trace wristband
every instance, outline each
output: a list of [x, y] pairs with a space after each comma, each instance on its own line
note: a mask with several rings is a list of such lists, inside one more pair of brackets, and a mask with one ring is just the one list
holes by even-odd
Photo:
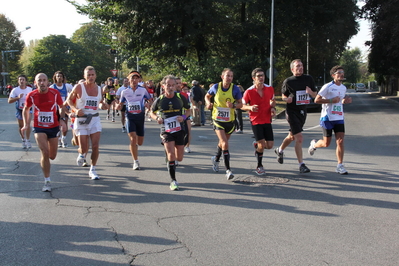
[[186, 120], [187, 116], [186, 115], [182, 115], [183, 119]]

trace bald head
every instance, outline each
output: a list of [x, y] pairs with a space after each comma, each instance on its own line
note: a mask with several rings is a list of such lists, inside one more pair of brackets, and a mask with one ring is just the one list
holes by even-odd
[[38, 90], [39, 89], [41, 93], [47, 92], [48, 88], [48, 79], [47, 75], [43, 73], [40, 73], [35, 76], [35, 84]]

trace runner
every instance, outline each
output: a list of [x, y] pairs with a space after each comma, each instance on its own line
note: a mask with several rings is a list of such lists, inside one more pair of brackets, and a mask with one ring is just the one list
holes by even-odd
[[50, 160], [54, 160], [56, 157], [58, 148], [57, 144], [60, 131], [59, 122], [59, 110], [61, 110], [63, 106], [63, 102], [60, 94], [57, 90], [48, 87], [49, 83], [48, 78], [44, 73], [38, 73], [35, 78], [35, 82], [37, 89], [28, 94], [23, 111], [23, 117], [24, 125], [21, 131], [27, 131], [30, 127], [30, 110], [33, 106], [34, 114], [34, 132], [36, 141], [41, 153], [41, 160], [40, 162], [44, 177], [44, 181], [45, 183], [42, 189], [43, 192], [51, 192], [50, 165]]
[[[176, 172], [175, 174], [176, 165], [175, 161], [182, 161], [184, 153], [184, 138], [185, 134], [184, 121], [190, 114], [189, 106], [185, 97], [176, 92], [176, 79], [173, 75], [168, 75], [163, 78], [161, 83], [164, 90], [164, 94], [156, 99], [152, 106], [151, 117], [159, 123], [157, 124], [162, 124], [161, 131], [161, 137], [165, 150], [168, 162], [168, 171], [171, 179], [170, 188], [172, 190], [179, 190], [179, 185], [176, 179]], [[158, 111], [160, 116], [157, 115]], [[183, 115], [184, 108], [185, 110]]]
[[[128, 88], [129, 86], [129, 80], [126, 78], [124, 78], [123, 81], [123, 86], [122, 86], [118, 89], [116, 93], [116, 97], [118, 104], [119, 104], [122, 91]], [[125, 125], [126, 119], [126, 104], [124, 104], [120, 110], [121, 112], [121, 117], [122, 129], [122, 133], [126, 133], [126, 129]]]
[[330, 71], [333, 81], [326, 84], [322, 87], [315, 99], [315, 103], [322, 104], [322, 109], [320, 121], [320, 125], [323, 129], [323, 139], [311, 141], [308, 151], [311, 156], [313, 155], [317, 148], [329, 147], [332, 139], [332, 133], [334, 130], [336, 141], [336, 155], [338, 163], [337, 165], [336, 172], [342, 175], [348, 174], [348, 173], [343, 164], [344, 152], [344, 140], [345, 132], [343, 104], [347, 104], [352, 103], [352, 98], [346, 95], [347, 88], [343, 85], [344, 77], [344, 70], [342, 66], [334, 66]]
[[[53, 80], [54, 84], [53, 84], [49, 87], [52, 88], [57, 89], [60, 93], [63, 101], [65, 102], [69, 93], [71, 92], [73, 88], [71, 84], [66, 83], [66, 78], [63, 72], [59, 71], [56, 71], [53, 76]], [[68, 130], [68, 117], [67, 112], [68, 114], [67, 106], [64, 106], [61, 113], [60, 118], [60, 127], [62, 135], [62, 136], [59, 137], [58, 143], [58, 147], [62, 147], [67, 148], [67, 142], [66, 137]]]
[[[95, 83], [96, 77], [96, 72], [93, 66], [87, 66], [84, 71], [84, 75], [85, 81], [76, 85], [68, 97], [67, 102], [76, 116], [74, 124], [74, 129], [79, 141], [79, 148], [78, 150], [79, 154], [77, 158], [77, 165], [82, 166], [86, 162], [86, 158], [89, 148], [89, 138], [92, 145], [91, 164], [89, 173], [89, 177], [94, 180], [100, 179], [95, 169], [99, 156], [99, 144], [102, 128], [98, 110], [101, 109], [106, 110], [109, 106], [103, 102], [101, 88]], [[76, 99], [76, 107], [74, 102]]]
[[252, 71], [252, 78], [255, 84], [246, 90], [243, 97], [243, 106], [241, 110], [248, 111], [255, 139], [254, 143], [255, 151], [255, 155], [257, 159], [257, 164], [256, 173], [259, 175], [266, 175], [262, 162], [264, 149], [272, 149], [274, 144], [274, 139], [272, 126], [271, 124], [272, 118], [275, 114], [275, 109], [274, 88], [264, 84], [265, 76], [263, 69], [257, 68]]
[[111, 119], [110, 118], [110, 111], [112, 108], [112, 122], [115, 122], [115, 118], [116, 100], [116, 91], [114, 84], [114, 80], [110, 77], [109, 77], [105, 86], [103, 87], [102, 92], [103, 96], [106, 100], [107, 106], [108, 104], [107, 115], [107, 120]]
[[[219, 164], [222, 153], [226, 170], [226, 177], [228, 181], [234, 178], [233, 172], [230, 168], [230, 155], [228, 142], [235, 128], [235, 109], [243, 107], [241, 98], [242, 98], [240, 90], [237, 86], [232, 83], [233, 79], [233, 73], [231, 69], [227, 68], [222, 71], [221, 77], [223, 82], [216, 84], [209, 89], [205, 97], [206, 105], [207, 109], [212, 110], [213, 128], [219, 140], [217, 147], [216, 155], [211, 158], [213, 166], [212, 167], [215, 172], [219, 172]], [[214, 99], [214, 103], [211, 103], [212, 99]]]
[[130, 86], [126, 89], [121, 92], [121, 99], [118, 108], [120, 111], [126, 102], [127, 116], [127, 123], [126, 123], [128, 134], [130, 141], [130, 151], [133, 158], [133, 170], [139, 170], [140, 166], [138, 158], [138, 146], [142, 145], [144, 141], [144, 132], [145, 110], [147, 108], [149, 108], [152, 101], [151, 97], [145, 88], [138, 86], [140, 76], [136, 73], [133, 73], [128, 76], [130, 82]]
[[31, 147], [30, 137], [31, 131], [30, 126], [24, 131], [20, 130], [23, 128], [24, 124], [22, 111], [23, 111], [26, 99], [26, 95], [32, 91], [31, 87], [27, 86], [27, 77], [24, 75], [18, 75], [18, 82], [19, 86], [13, 89], [12, 90], [8, 99], [8, 103], [15, 103], [16, 111], [16, 117], [18, 125], [18, 131], [20, 136], [22, 140], [22, 149], [30, 149]]

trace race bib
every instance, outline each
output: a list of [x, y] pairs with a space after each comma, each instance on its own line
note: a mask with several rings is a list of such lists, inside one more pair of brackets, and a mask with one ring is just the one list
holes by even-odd
[[226, 122], [230, 121], [230, 108], [226, 108], [218, 107], [217, 110], [217, 115], [215, 120], [218, 121]]
[[21, 111], [24, 107], [24, 101], [20, 100], [19, 101], [19, 109], [21, 109]]
[[111, 91], [110, 90], [109, 95], [116, 95], [116, 92], [115, 91]]
[[86, 99], [86, 100], [85, 104], [84, 109], [89, 110], [97, 110], [98, 106], [98, 101], [97, 97], [93, 97], [89, 96]]
[[331, 113], [332, 115], [341, 116], [343, 115], [342, 106], [341, 104], [333, 104], [332, 106]]
[[164, 120], [165, 132], [172, 133], [180, 131], [182, 129], [180, 124], [181, 123], [177, 121], [177, 116], [173, 116], [175, 117], [165, 118]]
[[130, 104], [129, 102], [128, 108], [128, 112], [133, 114], [137, 114], [141, 113], [141, 106], [139, 101], [137, 101]]
[[53, 112], [41, 112], [40, 110], [38, 117], [38, 125], [41, 127], [52, 127], [54, 124], [54, 116]]
[[307, 91], [305, 90], [301, 91], [297, 91], [296, 94], [296, 105], [303, 105], [310, 104], [310, 99], [311, 99], [309, 94], [305, 92]]

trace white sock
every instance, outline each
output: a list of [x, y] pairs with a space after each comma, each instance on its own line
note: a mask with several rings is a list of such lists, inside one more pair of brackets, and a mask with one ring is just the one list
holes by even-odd
[[90, 171], [94, 171], [95, 170], [95, 166], [91, 165]]
[[45, 179], [45, 182], [50, 182], [50, 180], [51, 182], [50, 177], [45, 178], [47, 177], [43, 178]]
[[279, 153], [283, 153], [284, 149], [283, 151], [279, 146], [279, 150], [278, 148]]

